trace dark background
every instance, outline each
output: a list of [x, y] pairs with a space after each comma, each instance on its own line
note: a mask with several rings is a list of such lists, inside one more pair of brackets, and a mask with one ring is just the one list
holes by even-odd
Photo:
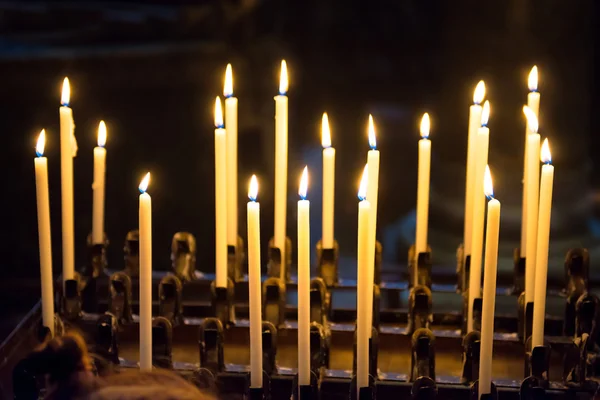
[[[294, 243], [297, 182], [303, 165], [308, 164], [311, 175], [311, 240], [320, 239], [321, 155], [319, 124], [322, 112], [328, 111], [336, 150], [336, 235], [345, 259], [356, 254], [357, 184], [368, 150], [366, 131], [367, 113], [375, 115], [381, 159], [378, 238], [383, 243], [385, 269], [404, 280], [406, 252], [414, 237], [418, 125], [423, 111], [432, 115], [432, 162], [429, 241], [433, 249], [434, 272], [454, 273], [456, 249], [462, 238], [468, 106], [477, 80], [485, 79], [492, 108], [489, 162], [495, 179], [495, 192], [503, 206], [499, 274], [512, 274], [512, 250], [519, 242], [524, 121], [521, 110], [527, 94], [526, 77], [533, 63], [539, 65], [541, 101], [540, 133], [549, 137], [556, 171], [550, 254], [550, 276], [557, 283], [562, 279], [562, 260], [568, 247], [588, 246], [593, 262], [600, 254], [598, 135], [599, 84], [597, 63], [599, 51], [598, 5], [591, 0], [573, 1], [546, 0], [474, 1], [413, 0], [399, 1], [298, 1], [240, 0], [236, 1], [4, 2], [0, 5], [0, 157], [2, 193], [0, 197], [2, 274], [0, 281], [0, 314], [4, 315], [2, 337], [39, 297], [39, 262], [33, 162], [35, 141], [41, 128], [46, 128], [50, 178], [54, 273], [61, 273], [59, 121], [58, 110], [63, 76], [70, 77], [79, 154], [74, 160], [76, 253], [77, 268], [86, 263], [85, 237], [91, 229], [92, 157], [98, 121], [103, 118], [108, 126], [107, 161], [106, 230], [111, 242], [108, 255], [111, 268], [121, 268], [124, 234], [137, 227], [138, 183], [148, 169], [152, 174], [154, 269], [169, 269], [170, 240], [176, 231], [191, 231], [198, 239], [198, 269], [209, 272], [214, 271], [214, 176], [212, 111], [215, 95], [221, 94], [225, 63], [232, 62], [239, 109], [240, 234], [245, 238], [245, 195], [250, 174], [259, 175], [263, 252], [273, 229], [274, 104], [281, 58], [287, 59], [290, 76], [289, 180], [288, 233]], [[341, 275], [353, 276], [351, 267]]]

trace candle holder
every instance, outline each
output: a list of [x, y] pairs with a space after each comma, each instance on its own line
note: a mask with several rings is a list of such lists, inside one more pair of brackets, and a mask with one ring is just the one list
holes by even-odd
[[407, 332], [412, 333], [419, 329], [423, 328], [430, 329], [430, 326], [433, 321], [432, 304], [432, 294], [430, 288], [426, 286], [416, 286], [410, 290], [408, 302], [408, 321]]
[[82, 300], [80, 282], [80, 276], [76, 271], [74, 274], [74, 279], [64, 280], [64, 290], [62, 293], [62, 316], [69, 321], [74, 321], [80, 318], [82, 313]]
[[585, 335], [589, 336], [588, 344], [589, 350], [593, 350], [594, 346], [597, 342], [598, 336], [598, 329], [597, 322], [600, 317], [600, 301], [596, 295], [586, 292], [580, 296], [576, 304], [575, 332], [574, 333], [575, 338], [581, 338]]
[[259, 388], [254, 388], [250, 387], [251, 381], [250, 377], [250, 373], [247, 374], [247, 386], [246, 391], [244, 395], [244, 400], [266, 400], [270, 399], [270, 382], [271, 380], [269, 375], [263, 370], [263, 379], [262, 377], [263, 386]]
[[462, 343], [463, 351], [462, 355], [463, 363], [461, 383], [466, 384], [470, 384], [476, 382], [479, 378], [480, 356], [481, 335], [479, 331], [472, 331], [465, 336]]
[[565, 336], [571, 336], [575, 334], [576, 305], [580, 297], [589, 290], [589, 254], [587, 249], [578, 248], [569, 250], [566, 256], [565, 265], [564, 264], [566, 282], [565, 293], [567, 298], [565, 308], [564, 329], [563, 329]]
[[550, 354], [551, 350], [549, 345], [545, 342], [543, 346], [536, 346], [532, 348], [531, 343], [531, 336], [525, 344], [525, 348], [529, 350], [525, 352], [525, 376], [532, 376], [538, 379], [538, 381], [542, 387], [547, 388], [549, 383], [549, 376]]
[[319, 376], [321, 373], [321, 369], [329, 367], [329, 360], [331, 336], [330, 331], [320, 324], [316, 322], [312, 322], [310, 326], [310, 333], [311, 371]]
[[369, 375], [368, 379], [369, 383], [368, 387], [357, 388], [357, 382], [356, 375], [354, 374], [350, 383], [349, 400], [376, 400], [376, 386], [375, 382], [376, 380], [373, 375]]
[[[369, 375], [376, 377], [378, 376], [378, 364], [379, 342], [379, 334], [378, 330], [374, 327], [372, 327], [371, 334], [368, 345], [369, 347]], [[355, 326], [354, 335], [353, 358], [353, 375], [356, 375], [357, 367], [357, 332]]]
[[311, 370], [310, 375], [310, 385], [299, 385], [298, 382], [299, 377], [298, 374], [295, 375], [292, 387], [293, 388], [292, 395], [292, 400], [319, 400], [318, 377], [316, 373]]
[[132, 285], [131, 278], [126, 273], [119, 271], [112, 274], [109, 280], [109, 287], [108, 310], [115, 317], [118, 324], [124, 324], [131, 323], [133, 320], [132, 308], [131, 304], [132, 300]]
[[85, 284], [82, 290], [82, 308], [84, 312], [91, 313], [98, 311], [98, 298], [103, 297], [99, 290], [99, 279], [106, 276], [106, 270], [107, 264], [106, 252], [109, 242], [105, 234], [103, 237], [103, 243], [98, 244], [94, 244], [92, 240], [92, 234], [87, 235], [88, 259], [87, 265], [83, 267], [82, 275]]
[[[49, 327], [43, 325], [43, 321], [40, 320], [37, 333], [37, 340], [39, 344], [44, 343], [52, 338], [52, 332]], [[55, 314], [53, 319], [54, 325], [54, 337], [63, 336], [65, 329], [63, 321], [58, 314]]]
[[588, 349], [590, 338], [586, 333], [583, 336], [574, 338], [571, 346], [569, 346], [565, 354], [564, 360], [563, 381], [567, 386], [574, 387], [583, 387], [587, 383], [586, 379], [588, 376]]
[[286, 299], [286, 285], [279, 277], [271, 277], [264, 281], [262, 288], [263, 308], [263, 320], [270, 322], [278, 328], [282, 327], [285, 321]]
[[159, 302], [159, 315], [169, 320], [173, 326], [177, 326], [183, 323], [183, 311], [182, 296], [183, 284], [177, 276], [173, 275], [167, 275], [161, 279], [158, 292]]
[[182, 282], [189, 282], [196, 279], [196, 251], [197, 253], [196, 240], [194, 235], [188, 232], [178, 232], [173, 236], [171, 248], [171, 267], [176, 277]]
[[[482, 305], [483, 303], [482, 295], [480, 289], [479, 297], [473, 299], [472, 303], [473, 311], [472, 315], [473, 319], [473, 330], [481, 330]], [[469, 295], [468, 291], [463, 294], [463, 319], [462, 332], [467, 335], [468, 323], [468, 309], [470, 301], [469, 300]]]
[[239, 235], [237, 238], [237, 246], [228, 245], [228, 277], [234, 281], [232, 282], [238, 282], [244, 280], [243, 265], [245, 259], [244, 244], [243, 240]]
[[421, 328], [414, 332], [411, 338], [411, 344], [412, 348], [411, 355], [411, 366], [410, 381], [415, 382], [418, 378], [425, 377], [430, 378], [435, 381], [435, 377], [436, 373], [435, 368], [435, 336], [429, 329]]
[[285, 253], [285, 260], [282, 260], [280, 249], [274, 246], [274, 240], [272, 237], [269, 242], [268, 265], [268, 269], [267, 276], [272, 277], [281, 278], [285, 282], [289, 282], [291, 279], [290, 269], [292, 256], [292, 244], [290, 239], [286, 236]]
[[431, 249], [428, 245], [426, 252], [420, 252], [417, 256], [415, 253], [416, 248], [414, 244], [412, 244], [408, 252], [409, 285], [409, 287], [415, 286], [415, 274], [416, 274], [418, 281], [417, 285], [427, 286], [427, 287], [431, 288], [432, 281], [431, 276], [431, 269], [432, 265], [431, 258]]
[[277, 345], [278, 331], [274, 324], [267, 321], [262, 321], [262, 338], [263, 360], [263, 370], [269, 377], [277, 373], [276, 356], [277, 358]]
[[139, 230], [132, 230], [127, 233], [125, 240], [124, 249], [124, 256], [125, 266], [124, 270], [126, 274], [133, 278], [139, 276]]
[[533, 315], [534, 303], [532, 302], [525, 304], [525, 292], [522, 292], [518, 299], [518, 330], [517, 334], [524, 344], [531, 335], [532, 333]]
[[322, 278], [315, 278], [311, 280], [310, 287], [310, 318], [311, 322], [315, 321], [322, 325], [326, 325], [327, 323], [329, 312], [330, 295], [325, 282]]
[[217, 318], [206, 318], [201, 324], [199, 328], [199, 334], [198, 336], [200, 367], [208, 370], [214, 374], [225, 370], [223, 343], [224, 343], [224, 332], [223, 323]]
[[511, 292], [514, 294], [519, 295], [524, 292], [525, 288], [526, 261], [526, 257], [521, 257], [521, 253], [520, 248], [515, 248], [513, 252], [513, 286]]
[[471, 384], [470, 389], [470, 400], [498, 400], [498, 390], [496, 386], [493, 382], [490, 382], [490, 393], [479, 395], [479, 381], [477, 380]]
[[[106, 313], [98, 318], [96, 325], [96, 333], [95, 338], [94, 353], [99, 355], [102, 359], [107, 360], [113, 364], [118, 365], [120, 364], [118, 347], [118, 321], [116, 317], [110, 313]], [[110, 366], [104, 366], [109, 370], [110, 370]]]
[[173, 368], [172, 354], [173, 346], [173, 328], [171, 322], [166, 318], [158, 316], [158, 317], [153, 318], [152, 325], [152, 360], [153, 366], [160, 368], [171, 369]]
[[226, 326], [234, 324], [235, 320], [234, 295], [234, 285], [232, 280], [228, 278], [227, 283], [227, 287], [216, 287], [216, 281], [213, 281], [211, 285], [211, 302], [214, 315]]
[[321, 239], [316, 244], [317, 260], [317, 275], [322, 278], [328, 288], [333, 287], [338, 285], [339, 281], [338, 265], [339, 259], [339, 247], [338, 243], [335, 239], [333, 248], [323, 248]]
[[429, 377], [425, 376], [421, 376], [414, 381], [411, 387], [411, 399], [418, 400], [433, 400], [437, 398], [438, 390], [435, 380]]
[[520, 387], [519, 394], [519, 398], [523, 400], [542, 400], [546, 399], [546, 392], [542, 382], [537, 378], [533, 376], [528, 376], [522, 383]]

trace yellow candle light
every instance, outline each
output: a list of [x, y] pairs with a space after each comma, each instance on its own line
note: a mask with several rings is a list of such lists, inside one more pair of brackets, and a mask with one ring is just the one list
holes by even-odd
[[[286, 238], [287, 188], [288, 141], [288, 98], [286, 95], [288, 88], [288, 79], [287, 66], [285, 60], [282, 60], [281, 65], [279, 91], [279, 95], [274, 97], [276, 106], [275, 121], [275, 169], [274, 222], [274, 246], [280, 250], [281, 256], [281, 261], [284, 265], [286, 258], [285, 251]], [[285, 279], [284, 275], [285, 268], [281, 268], [281, 279]]]
[[329, 122], [327, 113], [323, 113], [321, 129], [321, 136], [323, 151], [323, 181], [322, 186], [323, 194], [322, 227], [322, 247], [325, 249], [330, 249], [334, 247], [334, 207], [335, 185], [335, 150], [331, 145], [331, 138]]
[[238, 99], [233, 96], [233, 83], [232, 66], [228, 63], [226, 70], [224, 86], [225, 106], [226, 149], [226, 165], [227, 183], [226, 187], [227, 205], [227, 245], [236, 247], [238, 238], [238, 183], [237, 172], [238, 151], [237, 147], [238, 137]]
[[227, 202], [226, 147], [226, 131], [223, 127], [223, 118], [221, 101], [218, 95], [215, 100], [214, 122], [215, 126], [215, 233], [216, 287], [227, 287]]
[[68, 78], [64, 77], [61, 98], [61, 106], [59, 111], [60, 119], [60, 138], [61, 160], [61, 189], [62, 223], [62, 242], [63, 264], [63, 281], [74, 279], [75, 264], [74, 235], [74, 213], [73, 190], [73, 159], [75, 149], [73, 131], [74, 127], [73, 122], [72, 110], [69, 106], [70, 96], [70, 87]]
[[[415, 247], [415, 256], [418, 257], [418, 254], [427, 251], [428, 220], [429, 196], [430, 176], [431, 148], [431, 141], [428, 139], [430, 131], [430, 121], [429, 114], [425, 113], [421, 119], [420, 132], [422, 138], [419, 142], [418, 147], [418, 180], [417, 193]], [[414, 273], [415, 285], [418, 283], [418, 275]]]
[[310, 214], [310, 202], [306, 200], [308, 184], [308, 171], [306, 166], [302, 174], [299, 187], [299, 195], [301, 199], [298, 202], [298, 218], [297, 222], [298, 228], [298, 291], [297, 295], [298, 299], [298, 385], [310, 385], [310, 222], [309, 218]]
[[148, 172], [140, 183], [139, 188], [140, 193], [139, 200], [139, 262], [140, 266], [139, 279], [139, 319], [140, 339], [139, 343], [140, 349], [140, 369], [148, 371], [152, 369], [152, 205], [150, 195], [146, 192], [150, 181], [150, 173]]

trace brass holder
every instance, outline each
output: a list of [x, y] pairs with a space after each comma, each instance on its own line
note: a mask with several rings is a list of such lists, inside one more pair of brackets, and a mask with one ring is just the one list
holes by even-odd
[[152, 322], [152, 360], [153, 366], [160, 368], [171, 369], [173, 368], [172, 354], [173, 346], [173, 328], [171, 322], [166, 318], [158, 316], [154, 318]]
[[109, 288], [108, 309], [111, 314], [115, 317], [118, 324], [127, 324], [133, 322], [132, 305], [132, 285], [131, 278], [125, 272], [119, 271], [112, 274], [109, 280]]
[[103, 237], [103, 243], [95, 244], [92, 241], [92, 234], [90, 233], [87, 238], [88, 256], [88, 263], [83, 269], [81, 276], [83, 279], [84, 286], [82, 290], [82, 308], [84, 312], [91, 313], [98, 312], [98, 299], [104, 297], [99, 291], [98, 281], [101, 277], [105, 277], [108, 264], [106, 256], [106, 250], [109, 244], [106, 234]]
[[415, 286], [415, 273], [418, 280], [416, 285], [424, 286], [431, 288], [432, 281], [431, 272], [432, 265], [431, 254], [431, 248], [427, 246], [427, 252], [422, 252], [417, 255], [415, 253], [415, 245], [413, 244], [410, 248], [408, 253], [409, 287]]
[[263, 320], [270, 322], [279, 329], [284, 326], [286, 305], [286, 285], [279, 277], [271, 277], [264, 281], [262, 288], [263, 308], [262, 312]]
[[231, 325], [235, 323], [234, 293], [234, 284], [232, 280], [228, 278], [227, 282], [228, 286], [226, 287], [216, 287], [216, 281], [213, 281], [211, 285], [211, 302], [214, 316], [220, 320], [225, 326]]
[[334, 240], [334, 248], [323, 248], [321, 239], [316, 244], [317, 264], [317, 274], [325, 283], [328, 288], [331, 287], [337, 286], [339, 282], [338, 264], [339, 260], [339, 247], [338, 242]]
[[238, 236], [236, 246], [228, 245], [228, 276], [234, 283], [242, 281], [244, 280], [243, 265], [245, 260], [244, 243], [243, 239]]
[[188, 232], [177, 232], [172, 239], [171, 252], [171, 267], [176, 277], [182, 282], [189, 282], [196, 279], [196, 255], [197, 249], [195, 236]]
[[173, 326], [177, 326], [183, 323], [183, 303], [182, 298], [183, 284], [177, 276], [173, 275], [167, 275], [161, 279], [158, 290], [159, 300], [159, 316], [163, 317], [169, 320]]
[[124, 268], [124, 272], [132, 278], [139, 276], [139, 230], [132, 230], [127, 233], [125, 240], [124, 247], [124, 260], [125, 264]]
[[281, 279], [285, 283], [290, 282], [291, 278], [290, 269], [292, 257], [292, 244], [290, 238], [286, 237], [285, 261], [281, 259], [281, 253], [280, 249], [274, 246], [274, 241], [273, 237], [269, 242], [268, 265], [267, 276]]

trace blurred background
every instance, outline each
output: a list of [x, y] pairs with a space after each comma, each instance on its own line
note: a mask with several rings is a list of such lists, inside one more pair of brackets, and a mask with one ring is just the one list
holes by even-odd
[[[499, 275], [511, 279], [513, 249], [519, 245], [523, 156], [525, 122], [521, 110], [527, 96], [527, 74], [534, 63], [540, 68], [540, 134], [550, 140], [556, 175], [550, 251], [550, 284], [561, 285], [565, 251], [572, 247], [589, 247], [593, 263], [600, 255], [600, 173], [598, 165], [600, 106], [598, 3], [593, 1], [527, 0], [493, 1], [437, 0], [374, 1], [174, 0], [166, 1], [5, 1], [0, 3], [0, 118], [2, 189], [0, 204], [1, 226], [0, 339], [6, 335], [39, 298], [39, 261], [33, 161], [35, 141], [40, 130], [46, 128], [49, 165], [54, 273], [61, 273], [59, 112], [62, 78], [69, 76], [79, 152], [74, 160], [76, 255], [78, 269], [87, 262], [86, 237], [91, 230], [93, 153], [99, 119], [107, 123], [106, 231], [110, 241], [108, 256], [111, 269], [122, 268], [125, 233], [137, 228], [138, 184], [145, 171], [152, 171], [154, 269], [169, 270], [171, 238], [176, 231], [191, 231], [197, 238], [199, 271], [214, 272], [214, 137], [212, 113], [215, 95], [222, 95], [225, 65], [233, 64], [235, 94], [239, 99], [239, 228], [245, 238], [245, 205], [248, 179], [253, 172], [259, 175], [263, 255], [273, 230], [274, 124], [273, 95], [277, 94], [280, 60], [287, 59], [290, 79], [288, 236], [295, 242], [297, 185], [304, 164], [310, 169], [311, 239], [315, 245], [321, 234], [321, 166], [320, 121], [323, 110], [329, 112], [333, 145], [336, 149], [336, 235], [344, 260], [343, 277], [355, 276], [357, 185], [367, 155], [367, 115], [374, 114], [381, 157], [378, 235], [384, 250], [384, 272], [398, 280], [405, 280], [407, 251], [414, 239], [418, 126], [423, 111], [431, 113], [432, 162], [429, 241], [433, 251], [434, 275], [454, 275], [457, 246], [462, 240], [468, 108], [476, 82], [484, 78], [492, 110], [489, 161], [502, 209]], [[592, 277], [599, 282], [600, 273], [592, 268]]]

